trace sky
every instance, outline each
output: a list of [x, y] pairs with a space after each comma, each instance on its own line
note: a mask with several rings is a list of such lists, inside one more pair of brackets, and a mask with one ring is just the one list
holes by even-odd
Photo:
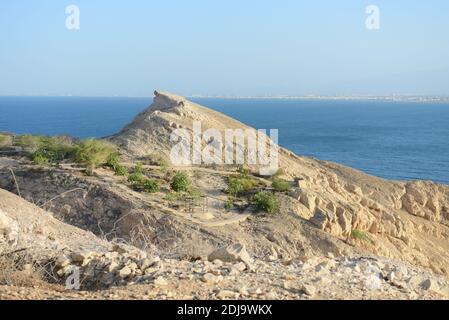
[[[449, 0], [372, 0], [368, 1], [302, 0], [247, 0], [243, 1], [177, 0], [152, 1], [146, 0], [74, 0], [70, 2], [49, 0], [7, 0], [0, 3], [0, 95], [150, 96], [156, 88], [184, 95], [266, 96], [271, 95], [353, 95], [418, 94], [449, 95]], [[66, 29], [67, 5], [76, 5], [80, 11], [80, 30]], [[366, 7], [375, 4], [380, 10], [379, 29], [371, 30], [366, 28]]]

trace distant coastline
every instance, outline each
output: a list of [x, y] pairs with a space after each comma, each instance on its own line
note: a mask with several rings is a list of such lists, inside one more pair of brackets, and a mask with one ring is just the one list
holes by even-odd
[[291, 100], [331, 100], [354, 101], [361, 101], [404, 102], [433, 103], [449, 103], [449, 96], [412, 95], [408, 96], [404, 95], [372, 96], [323, 96], [317, 95], [295, 96], [222, 96], [218, 95], [214, 96], [200, 95], [193, 95], [188, 98], [199, 99], [268, 99]]
[[[194, 94], [192, 95], [186, 95], [187, 98], [192, 99], [223, 99], [236, 100], [241, 99], [252, 100], [300, 100], [345, 101], [370, 101], [393, 102], [406, 102], [429, 103], [449, 103], [449, 95], [340, 95], [308, 95], [290, 96], [286, 95], [248, 96], [216, 95], [208, 95]], [[71, 95], [0, 95], [0, 98], [16, 97], [25, 98], [77, 98], [120, 98], [153, 99], [149, 96], [117, 95], [110, 96], [108, 95], [88, 95], [84, 96], [80, 95]]]

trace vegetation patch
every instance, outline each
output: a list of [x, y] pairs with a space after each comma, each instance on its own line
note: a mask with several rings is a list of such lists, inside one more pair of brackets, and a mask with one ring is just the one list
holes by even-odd
[[366, 232], [361, 231], [356, 229], [353, 229], [351, 232], [351, 238], [363, 241], [369, 241], [370, 239]]
[[272, 185], [272, 186], [275, 191], [282, 192], [287, 192], [291, 190], [291, 187], [290, 183], [284, 180], [276, 178], [276, 179], [273, 180]]
[[160, 185], [158, 181], [153, 179], [147, 179], [143, 184], [143, 188], [146, 192], [151, 193], [155, 193], [160, 191]]
[[265, 212], [269, 214], [274, 214], [279, 212], [279, 203], [276, 197], [271, 193], [264, 191], [259, 191], [253, 198], [253, 205], [256, 212]]
[[12, 144], [13, 140], [11, 136], [3, 134], [0, 134], [0, 148], [4, 148], [12, 146]]
[[170, 186], [173, 191], [178, 192], [189, 192], [189, 191], [191, 187], [191, 181], [187, 174], [178, 171], [172, 179]]
[[243, 196], [248, 193], [254, 189], [259, 185], [258, 181], [247, 176], [241, 175], [237, 177], [230, 177], [227, 192], [230, 196], [237, 197]]
[[75, 160], [86, 168], [86, 173], [92, 174], [93, 170], [99, 166], [107, 164], [108, 160], [110, 160], [111, 156], [117, 152], [117, 150], [115, 146], [107, 142], [93, 139], [89, 139], [84, 141], [77, 145], [75, 152]]

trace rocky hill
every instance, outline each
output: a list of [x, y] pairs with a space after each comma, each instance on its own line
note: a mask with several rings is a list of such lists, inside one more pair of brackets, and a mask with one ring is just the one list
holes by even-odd
[[[337, 164], [299, 156], [279, 147], [280, 170], [275, 178], [259, 175], [259, 165], [241, 166], [215, 165], [193, 165], [177, 167], [167, 161], [174, 143], [170, 136], [175, 129], [184, 129], [192, 133], [194, 120], [201, 122], [202, 130], [215, 129], [222, 133], [227, 129], [255, 130], [233, 119], [172, 94], [156, 92], [153, 104], [119, 133], [106, 139], [121, 148], [122, 164], [128, 172], [137, 172], [136, 163], [140, 162], [139, 170], [149, 179], [160, 182], [160, 189], [147, 193], [125, 176], [116, 174], [108, 167], [97, 168], [92, 176], [86, 176], [77, 164], [67, 160], [55, 165], [35, 165], [20, 147], [0, 150], [0, 201], [0, 255], [5, 263], [12, 263], [20, 274], [31, 264], [44, 272], [43, 280], [54, 285], [62, 285], [73, 267], [78, 267], [83, 277], [81, 288], [90, 292], [61, 292], [57, 289], [48, 293], [24, 287], [27, 296], [43, 297], [122, 298], [349, 298], [371, 299], [384, 298], [449, 298], [447, 278], [449, 271], [449, 187], [429, 182], [386, 181]], [[171, 182], [176, 172], [186, 173], [192, 182], [192, 188], [202, 196], [173, 199]], [[251, 201], [258, 189], [274, 194], [279, 205], [275, 214], [255, 213]], [[249, 195], [236, 197], [231, 204], [229, 190], [232, 177], [251, 184]], [[11, 283], [0, 288], [0, 297], [13, 298]], [[275, 179], [280, 179], [290, 187], [282, 192], [275, 192]], [[236, 141], [235, 146], [245, 151], [247, 147]], [[214, 141], [202, 141], [203, 148]]]

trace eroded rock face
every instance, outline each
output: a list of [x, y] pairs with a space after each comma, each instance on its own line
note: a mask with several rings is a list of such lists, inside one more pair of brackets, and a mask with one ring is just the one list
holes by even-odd
[[413, 182], [405, 184], [405, 192], [401, 199], [402, 205], [402, 209], [411, 214], [423, 218], [432, 222], [437, 222], [445, 225], [449, 225], [449, 191], [445, 187], [429, 182]]

